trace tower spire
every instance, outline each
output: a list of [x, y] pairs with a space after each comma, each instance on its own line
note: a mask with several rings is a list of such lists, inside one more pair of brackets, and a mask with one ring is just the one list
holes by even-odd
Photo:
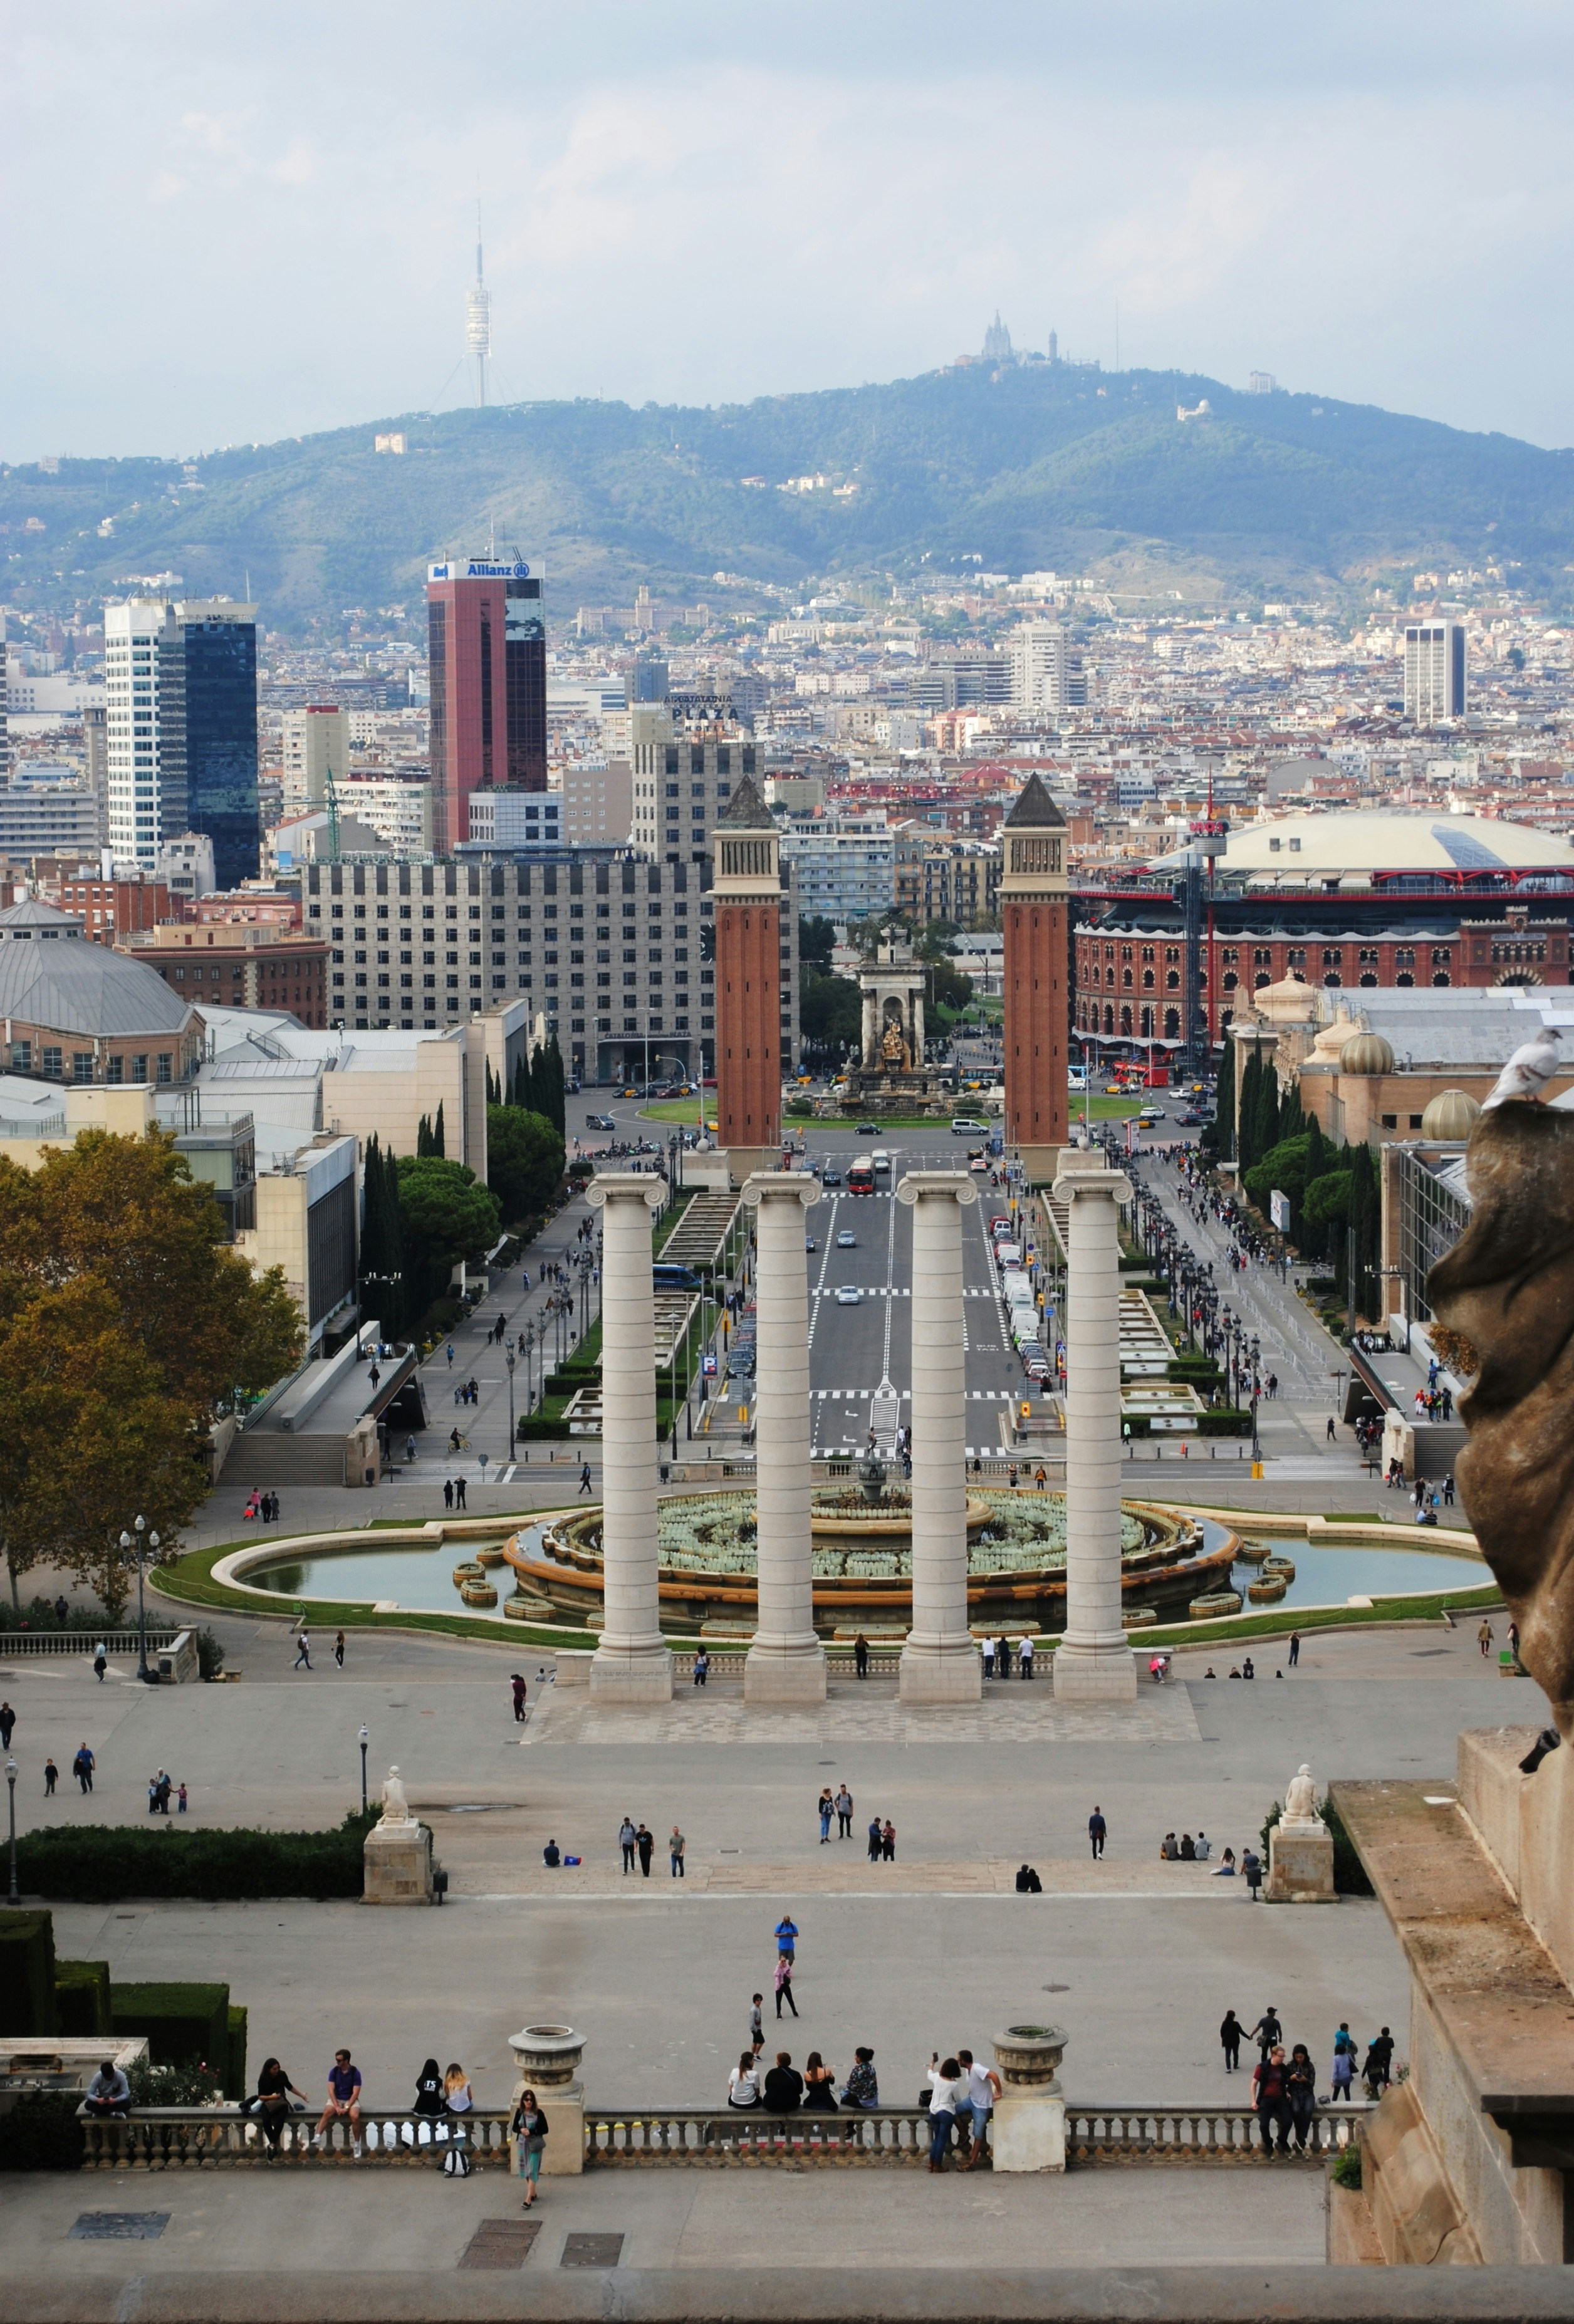
[[467, 354], [476, 361], [477, 407], [484, 408], [486, 401], [486, 370], [491, 353], [490, 294], [484, 282], [480, 198], [477, 201], [477, 238], [475, 249], [475, 279], [466, 296], [466, 314], [465, 331]]

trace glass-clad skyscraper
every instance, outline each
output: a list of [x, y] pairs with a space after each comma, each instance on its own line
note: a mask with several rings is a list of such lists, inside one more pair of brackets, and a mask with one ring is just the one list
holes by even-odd
[[539, 792], [547, 789], [546, 647], [541, 582], [524, 563], [456, 558], [429, 567], [428, 586], [431, 765], [436, 844], [446, 852], [470, 837], [469, 798], [476, 788], [507, 788]]
[[218, 890], [226, 890], [259, 875], [256, 605], [223, 600], [186, 602], [177, 608], [183, 644], [187, 828], [212, 838]]

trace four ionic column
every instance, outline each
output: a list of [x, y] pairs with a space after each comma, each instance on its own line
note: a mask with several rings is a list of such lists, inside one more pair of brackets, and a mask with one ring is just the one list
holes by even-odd
[[1120, 1471], [1121, 1439], [1118, 1208], [1130, 1194], [1129, 1181], [1092, 1156], [1069, 1148], [1053, 1191], [1070, 1209], [1066, 1316], [1066, 1628], [1053, 1659], [1054, 1694], [1072, 1700], [1135, 1700], [1137, 1667], [1122, 1624]]
[[824, 1651], [814, 1628], [811, 1522], [811, 1451], [807, 1276], [805, 1261], [805, 1212], [821, 1199], [818, 1185], [808, 1174], [759, 1173], [747, 1180], [741, 1199], [756, 1213], [756, 1289], [759, 1354], [755, 1413], [757, 1502], [758, 1626], [744, 1666], [745, 1702], [766, 1703], [818, 1702], [826, 1697]]
[[978, 1700], [981, 1692], [981, 1664], [968, 1621], [965, 1440], [965, 1360], [962, 1236], [962, 1212], [977, 1203], [977, 1191], [967, 1174], [910, 1171], [897, 1187], [897, 1200], [913, 1210], [911, 1310], [912, 1371], [912, 1626], [899, 1662], [899, 1694], [902, 1701], [935, 1703]]
[[603, 1629], [591, 1665], [591, 1691], [602, 1702], [640, 1703], [671, 1699], [673, 1659], [662, 1638], [659, 1618], [655, 1351], [651, 1217], [664, 1201], [663, 1182], [651, 1175], [597, 1174], [587, 1190], [588, 1203], [603, 1213], [602, 1314]]

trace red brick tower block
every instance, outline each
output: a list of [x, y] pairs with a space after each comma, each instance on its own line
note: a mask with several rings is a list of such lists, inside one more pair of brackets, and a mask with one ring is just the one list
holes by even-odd
[[733, 1156], [733, 1175], [740, 1179], [780, 1148], [781, 1122], [780, 932], [782, 901], [778, 831], [752, 779], [745, 776], [714, 831], [715, 865], [713, 890], [715, 940], [716, 1050], [719, 1140]]
[[1005, 1136], [1008, 1146], [1020, 1151], [1033, 1178], [1053, 1170], [1055, 1155], [1068, 1141], [1067, 1092], [1069, 1003], [1068, 899], [1065, 823], [1060, 810], [1035, 772], [1002, 826], [1003, 865], [999, 900], [1004, 931]]

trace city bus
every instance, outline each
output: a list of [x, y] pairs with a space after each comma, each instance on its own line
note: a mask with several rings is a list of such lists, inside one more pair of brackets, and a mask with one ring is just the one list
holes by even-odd
[[872, 1158], [867, 1155], [854, 1157], [847, 1175], [847, 1189], [850, 1194], [872, 1194], [875, 1190], [875, 1173]]

